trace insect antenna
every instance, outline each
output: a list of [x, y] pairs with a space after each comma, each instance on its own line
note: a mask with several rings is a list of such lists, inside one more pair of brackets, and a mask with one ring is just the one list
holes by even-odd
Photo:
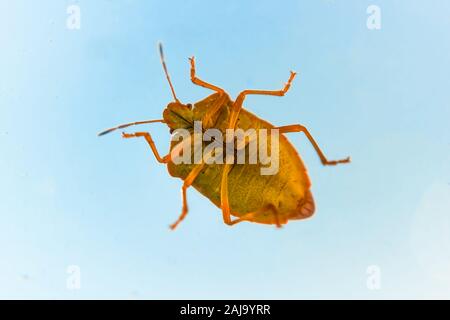
[[118, 129], [122, 129], [131, 126], [144, 124], [153, 123], [159, 122], [164, 123], [166, 122], [162, 119], [158, 119], [156, 120], [151, 120], [141, 121], [123, 124], [120, 125], [112, 128], [110, 128], [99, 133], [98, 136], [102, 136], [109, 133], [114, 131]]
[[176, 102], [180, 102], [177, 97], [170, 78], [165, 61], [162, 44], [160, 41], [158, 44], [161, 62], [167, 79], [171, 90], [174, 98]]

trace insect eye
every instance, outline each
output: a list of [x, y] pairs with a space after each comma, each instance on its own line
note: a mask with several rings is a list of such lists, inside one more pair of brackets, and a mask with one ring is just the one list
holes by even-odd
[[189, 103], [185, 106], [187, 106], [187, 108], [191, 110], [192, 108], [192, 104]]

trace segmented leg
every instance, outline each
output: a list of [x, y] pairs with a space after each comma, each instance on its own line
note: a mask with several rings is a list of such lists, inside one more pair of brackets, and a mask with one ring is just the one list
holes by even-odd
[[[238, 114], [235, 115], [236, 119], [239, 112], [247, 95], [265, 95], [280, 96], [284, 96], [289, 89], [294, 78], [295, 78], [296, 74], [295, 72], [291, 71], [290, 76], [287, 82], [282, 90], [245, 90], [240, 93], [236, 99], [233, 106], [233, 111]], [[234, 124], [230, 121], [230, 124], [233, 124], [232, 128], [234, 128]]]
[[196, 57], [193, 57], [189, 58], [191, 66], [190, 72], [191, 80], [194, 84], [204, 87], [220, 93], [224, 93], [225, 92], [223, 89], [211, 84], [204, 81], [196, 77], [195, 58]]
[[334, 160], [327, 160], [327, 159], [314, 139], [307, 129], [307, 128], [302, 125], [298, 124], [293, 125], [282, 126], [274, 128], [275, 129], [279, 129], [280, 133], [299, 132], [303, 132], [306, 136], [314, 148], [320, 159], [323, 165], [335, 165], [339, 164], [348, 163], [350, 162], [350, 157], [344, 158], [346, 159]]
[[203, 164], [196, 165], [188, 175], [184, 181], [183, 184], [181, 191], [182, 189], [182, 211], [179, 217], [176, 221], [176, 222], [170, 225], [170, 229], [174, 230], [177, 226], [186, 216], [188, 212], [187, 196], [186, 192], [187, 190], [192, 184], [204, 167], [205, 163], [201, 163]]
[[240, 217], [232, 221], [229, 225], [231, 225], [231, 226], [244, 221], [252, 221], [253, 218], [265, 212], [270, 211], [274, 214], [275, 218], [275, 223], [278, 228], [281, 228], [281, 223], [279, 219], [278, 213], [273, 205], [270, 204], [254, 212], [247, 213]]
[[125, 138], [129, 138], [144, 137], [147, 142], [149, 145], [154, 155], [158, 162], [163, 163], [168, 163], [170, 160], [170, 153], [167, 155], [163, 157], [160, 156], [155, 144], [149, 132], [137, 132], [130, 134], [126, 133], [122, 133], [122, 137]]
[[228, 174], [232, 167], [232, 165], [225, 162], [224, 167], [221, 183], [221, 206], [223, 217], [224, 222], [228, 225], [232, 225], [232, 223], [229, 204], [228, 197]]
[[[244, 100], [246, 96], [250, 94], [265, 95], [283, 96], [289, 90], [292, 81], [295, 77], [296, 73], [291, 71], [290, 76], [287, 82], [282, 90], [245, 90], [240, 93], [237, 98], [233, 105], [233, 108], [230, 115], [230, 119], [228, 125], [228, 129], [234, 129]], [[229, 225], [232, 224], [229, 205], [228, 196], [228, 174], [231, 168], [231, 164], [225, 164], [224, 169], [222, 174], [221, 187], [221, 205], [223, 216], [224, 222]]]
[[191, 66], [190, 74], [191, 78], [191, 81], [195, 84], [214, 91], [218, 92], [219, 96], [215, 103], [205, 114], [202, 120], [204, 128], [208, 128], [213, 125], [212, 118], [218, 111], [225, 102], [226, 100], [226, 94], [223, 89], [211, 84], [204, 81], [196, 77], [195, 58], [189, 58]]

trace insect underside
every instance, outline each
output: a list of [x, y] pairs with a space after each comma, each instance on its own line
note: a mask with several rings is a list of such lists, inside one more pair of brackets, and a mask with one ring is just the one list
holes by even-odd
[[195, 84], [215, 92], [194, 105], [181, 103], [176, 95], [167, 70], [161, 45], [159, 45], [161, 60], [174, 100], [168, 104], [163, 113], [163, 119], [143, 121], [125, 124], [103, 131], [100, 135], [134, 125], [158, 122], [165, 123], [170, 129], [172, 136], [169, 153], [164, 156], [160, 155], [149, 132], [122, 133], [123, 138], [132, 138], [141, 137], [145, 139], [157, 161], [166, 165], [171, 176], [183, 179], [181, 216], [170, 226], [173, 230], [188, 214], [187, 189], [192, 186], [221, 209], [224, 222], [228, 225], [234, 225], [243, 221], [247, 221], [280, 226], [291, 220], [309, 218], [315, 211], [314, 199], [310, 190], [311, 185], [306, 168], [297, 152], [284, 134], [292, 132], [303, 132], [313, 146], [323, 165], [333, 165], [350, 162], [350, 158], [332, 161], [327, 160], [313, 137], [304, 126], [297, 124], [276, 127], [266, 121], [259, 118], [243, 108], [243, 103], [247, 95], [261, 95], [284, 96], [289, 89], [296, 73], [292, 72], [283, 90], [243, 90], [233, 102], [223, 89], [197, 78], [194, 57], [190, 58], [190, 71], [191, 81]]

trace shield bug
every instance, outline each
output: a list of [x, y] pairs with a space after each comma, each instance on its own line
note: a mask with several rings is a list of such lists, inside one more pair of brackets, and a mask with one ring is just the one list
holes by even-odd
[[[281, 90], [242, 90], [233, 102], [224, 89], [197, 78], [194, 57], [190, 58], [190, 79], [194, 84], [215, 92], [194, 105], [182, 103], [177, 97], [167, 69], [161, 43], [159, 49], [161, 61], [174, 101], [169, 103], [163, 112], [163, 119], [142, 121], [124, 124], [101, 132], [99, 136], [131, 126], [158, 122], [166, 124], [172, 133], [178, 129], [188, 133], [188, 139], [184, 139], [180, 142], [172, 139], [169, 153], [161, 157], [149, 132], [122, 133], [122, 138], [144, 138], [148, 144], [157, 161], [167, 166], [170, 175], [182, 179], [182, 208], [180, 216], [169, 228], [174, 229], [188, 214], [187, 190], [191, 185], [222, 210], [223, 219], [226, 224], [231, 226], [243, 221], [275, 225], [279, 227], [291, 220], [309, 218], [315, 212], [315, 203], [310, 189], [311, 185], [306, 168], [297, 152], [284, 134], [294, 132], [303, 132], [317, 153], [323, 165], [333, 165], [350, 162], [350, 158], [331, 161], [327, 159], [306, 127], [299, 124], [275, 126], [244, 109], [243, 103], [247, 95], [284, 96], [289, 89], [296, 73], [291, 71], [288, 81]], [[251, 148], [255, 139], [246, 135], [243, 140], [235, 144], [236, 136], [225, 140], [217, 138], [219, 133], [227, 135], [231, 130], [252, 130], [256, 133], [261, 133], [265, 130], [271, 132], [271, 139], [253, 149], [253, 153], [261, 153], [262, 149], [278, 144], [277, 154], [270, 154], [277, 158], [279, 169], [271, 174], [262, 174], [262, 165], [261, 160], [253, 164], [236, 162], [236, 154], [246, 150], [250, 158]], [[207, 147], [214, 143], [218, 148], [209, 153], [209, 158], [202, 153], [195, 163], [174, 161], [179, 156], [190, 158], [199, 148], [190, 149], [196, 139], [195, 125], [200, 121], [202, 125], [200, 133], [204, 135], [199, 147]], [[214, 137], [206, 133], [214, 129]], [[217, 161], [211, 162], [212, 157]]]

